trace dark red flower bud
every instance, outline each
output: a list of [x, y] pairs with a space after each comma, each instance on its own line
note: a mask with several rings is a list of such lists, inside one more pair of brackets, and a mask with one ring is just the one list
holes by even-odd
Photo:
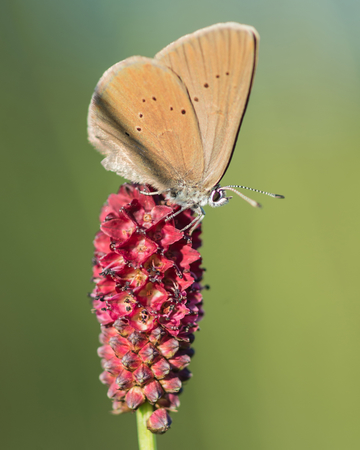
[[138, 408], [145, 400], [145, 396], [142, 389], [138, 386], [133, 386], [126, 394], [125, 399], [128, 407], [133, 410]]
[[175, 355], [179, 348], [179, 342], [175, 339], [168, 339], [160, 345], [158, 345], [158, 348], [163, 356], [167, 358], [171, 358]]
[[131, 371], [133, 371], [139, 367], [141, 363], [141, 360], [139, 356], [134, 352], [132, 351], [128, 351], [121, 360], [122, 365], [126, 368]]
[[130, 342], [133, 352], [137, 352], [148, 343], [148, 339], [146, 335], [145, 334], [134, 331], [132, 334], [127, 337], [128, 342]]
[[159, 382], [160, 381], [154, 380], [144, 386], [143, 391], [147, 398], [149, 402], [153, 404], [157, 402], [161, 397], [164, 393], [164, 391], [161, 386]]
[[160, 381], [161, 384], [166, 393], [174, 393], [179, 392], [182, 386], [181, 379], [173, 375], [168, 375], [168, 376], [161, 380]]
[[115, 354], [117, 358], [123, 358], [129, 351], [129, 344], [126, 340], [126, 339], [118, 335], [119, 336], [114, 336], [109, 339], [109, 344], [111, 348]]
[[188, 366], [190, 364], [191, 358], [186, 354], [181, 354], [179, 351], [178, 354], [173, 357], [175, 358], [170, 359], [169, 362], [173, 368], [176, 368], [177, 370], [181, 370]]
[[160, 358], [156, 363], [151, 366], [151, 369], [157, 379], [161, 379], [165, 377], [170, 371], [171, 367], [168, 361], [164, 358]]
[[142, 364], [134, 371], [133, 376], [134, 374], [134, 379], [138, 385], [142, 386], [144, 384], [150, 380], [154, 377], [153, 373], [147, 365], [143, 364]]
[[118, 389], [124, 390], [128, 389], [132, 387], [134, 381], [134, 377], [132, 372], [129, 371], [124, 368], [120, 372], [116, 379], [116, 384], [118, 385]]
[[113, 403], [113, 409], [112, 413], [115, 414], [121, 414], [123, 413], [132, 411], [127, 405], [125, 401], [120, 401], [114, 400]]
[[172, 421], [169, 415], [165, 409], [159, 409], [155, 411], [154, 411], [152, 415], [150, 417], [147, 422], [147, 428], [152, 432], [158, 434], [162, 434], [164, 433], [170, 428]]
[[180, 401], [178, 395], [179, 394], [174, 394], [171, 393], [163, 395], [157, 402], [157, 404], [160, 408], [164, 408], [171, 411], [175, 411], [176, 412], [178, 407], [180, 406]]
[[183, 382], [187, 381], [192, 377], [192, 373], [186, 368], [184, 369], [178, 373], [178, 375], [179, 379]]
[[156, 349], [152, 344], [149, 343], [141, 349], [138, 353], [143, 362], [149, 364], [153, 363], [155, 359], [159, 356], [159, 352]]

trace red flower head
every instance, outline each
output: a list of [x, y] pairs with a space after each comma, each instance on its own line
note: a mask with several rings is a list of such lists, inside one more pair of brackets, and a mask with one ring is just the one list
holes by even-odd
[[102, 359], [103, 372], [100, 377], [101, 381], [109, 386], [108, 395], [113, 401], [113, 412], [118, 414], [136, 409], [146, 401], [153, 405], [154, 411], [148, 421], [148, 429], [155, 433], [163, 433], [169, 428], [171, 421], [168, 411], [175, 411], [180, 403], [178, 397], [182, 389], [182, 384], [192, 376], [187, 367], [194, 352], [191, 346], [198, 323], [203, 314], [202, 307], [201, 282], [203, 271], [200, 266], [201, 258], [196, 249], [202, 244], [199, 237], [201, 230], [199, 225], [190, 237], [188, 230], [184, 232], [180, 231], [193, 220], [192, 212], [187, 209], [168, 221], [170, 215], [178, 209], [178, 205], [169, 205], [161, 195], [151, 196], [142, 195], [134, 185], [124, 183], [117, 194], [110, 195], [100, 214], [101, 227], [94, 240], [95, 250], [93, 277], [96, 285], [91, 295], [96, 314], [101, 327], [99, 355]]

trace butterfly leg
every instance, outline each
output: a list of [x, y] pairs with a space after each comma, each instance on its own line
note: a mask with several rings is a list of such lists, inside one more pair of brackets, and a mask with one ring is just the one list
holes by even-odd
[[144, 195], [152, 196], [156, 195], [160, 195], [165, 191], [159, 191], [151, 192], [143, 191], [139, 189], [138, 190], [139, 192]]
[[193, 232], [201, 222], [205, 216], [205, 212], [203, 208], [201, 206], [197, 205], [197, 206], [192, 208], [192, 209], [197, 215], [188, 225], [181, 230], [182, 231], [184, 231], [191, 227], [189, 234], [191, 235]]
[[166, 217], [168, 218], [165, 219], [165, 223], [166, 222], [172, 219], [185, 210], [189, 208], [189, 206], [184, 206], [180, 208], [177, 212], [173, 213]]
[[[191, 235], [198, 225], [203, 219], [205, 217], [205, 213], [204, 209], [200, 206], [196, 205], [196, 206], [191, 208], [197, 215], [187, 226], [182, 229], [181, 230], [181, 231], [185, 231], [191, 227], [191, 229], [189, 233]], [[176, 212], [168, 216], [165, 220], [165, 222], [166, 222], [172, 219], [190, 207], [188, 206], [183, 206]]]

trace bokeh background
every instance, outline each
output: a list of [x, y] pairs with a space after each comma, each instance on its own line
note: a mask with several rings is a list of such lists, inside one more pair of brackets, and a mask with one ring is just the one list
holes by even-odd
[[99, 383], [100, 361], [96, 353], [99, 329], [86, 295], [92, 288], [90, 280], [93, 237], [98, 228], [98, 211], [109, 194], [116, 191], [122, 180], [102, 168], [100, 155], [86, 142], [86, 110], [98, 78], [113, 63], [135, 54], [151, 56], [178, 37], [217, 22], [235, 21], [256, 26], [261, 36], [259, 67], [235, 154], [223, 182], [241, 184], [284, 194], [287, 199], [279, 201], [253, 194], [265, 207], [257, 211], [236, 197], [226, 208], [208, 210], [203, 229], [203, 259], [210, 291], [205, 292], [206, 315], [195, 341], [196, 355], [190, 367], [194, 375], [181, 397], [182, 405], [173, 418], [172, 430], [158, 438], [158, 448], [210, 450], [225, 449], [268, 450], [354, 450], [360, 448], [360, 304], [359, 285], [360, 3], [355, 0], [179, 0], [101, 0], [30, 0], [2, 0], [1, 5], [1, 177], [1, 362], [1, 446], [5, 449], [62, 449], [137, 448], [135, 415], [112, 416], [105, 386]]

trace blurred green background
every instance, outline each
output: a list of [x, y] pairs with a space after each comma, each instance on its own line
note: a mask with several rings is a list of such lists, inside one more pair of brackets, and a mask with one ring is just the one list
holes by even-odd
[[105, 386], [99, 383], [100, 361], [97, 354], [99, 326], [85, 294], [93, 288], [90, 280], [93, 237], [98, 228], [98, 211], [109, 194], [116, 191], [122, 180], [100, 166], [101, 157], [86, 141], [87, 106], [99, 77], [113, 63], [135, 54], [151, 56], [178, 37], [217, 22], [232, 21], [255, 25], [261, 37], [259, 65], [249, 106], [232, 163], [223, 182], [241, 184], [284, 194], [287, 200], [279, 201], [253, 194], [265, 207], [259, 212], [236, 197], [226, 208], [208, 210], [203, 229], [203, 259], [210, 291], [205, 292], [205, 316], [195, 342], [196, 354], [190, 367], [194, 375], [181, 397], [180, 411], [173, 415], [173, 428], [158, 440], [158, 449], [191, 449], [300, 450], [306, 449], [349, 450], [360, 449], [360, 386], [359, 204], [360, 84], [360, 2], [353, 0], [284, 1], [280, 0], [184, 0], [176, 2], [165, 0], [64, 0], [60, 2], [40, 0], [3, 0], [1, 6], [1, 157], [2, 314], [1, 445], [4, 449], [62, 449], [137, 448], [135, 415], [112, 416]]

